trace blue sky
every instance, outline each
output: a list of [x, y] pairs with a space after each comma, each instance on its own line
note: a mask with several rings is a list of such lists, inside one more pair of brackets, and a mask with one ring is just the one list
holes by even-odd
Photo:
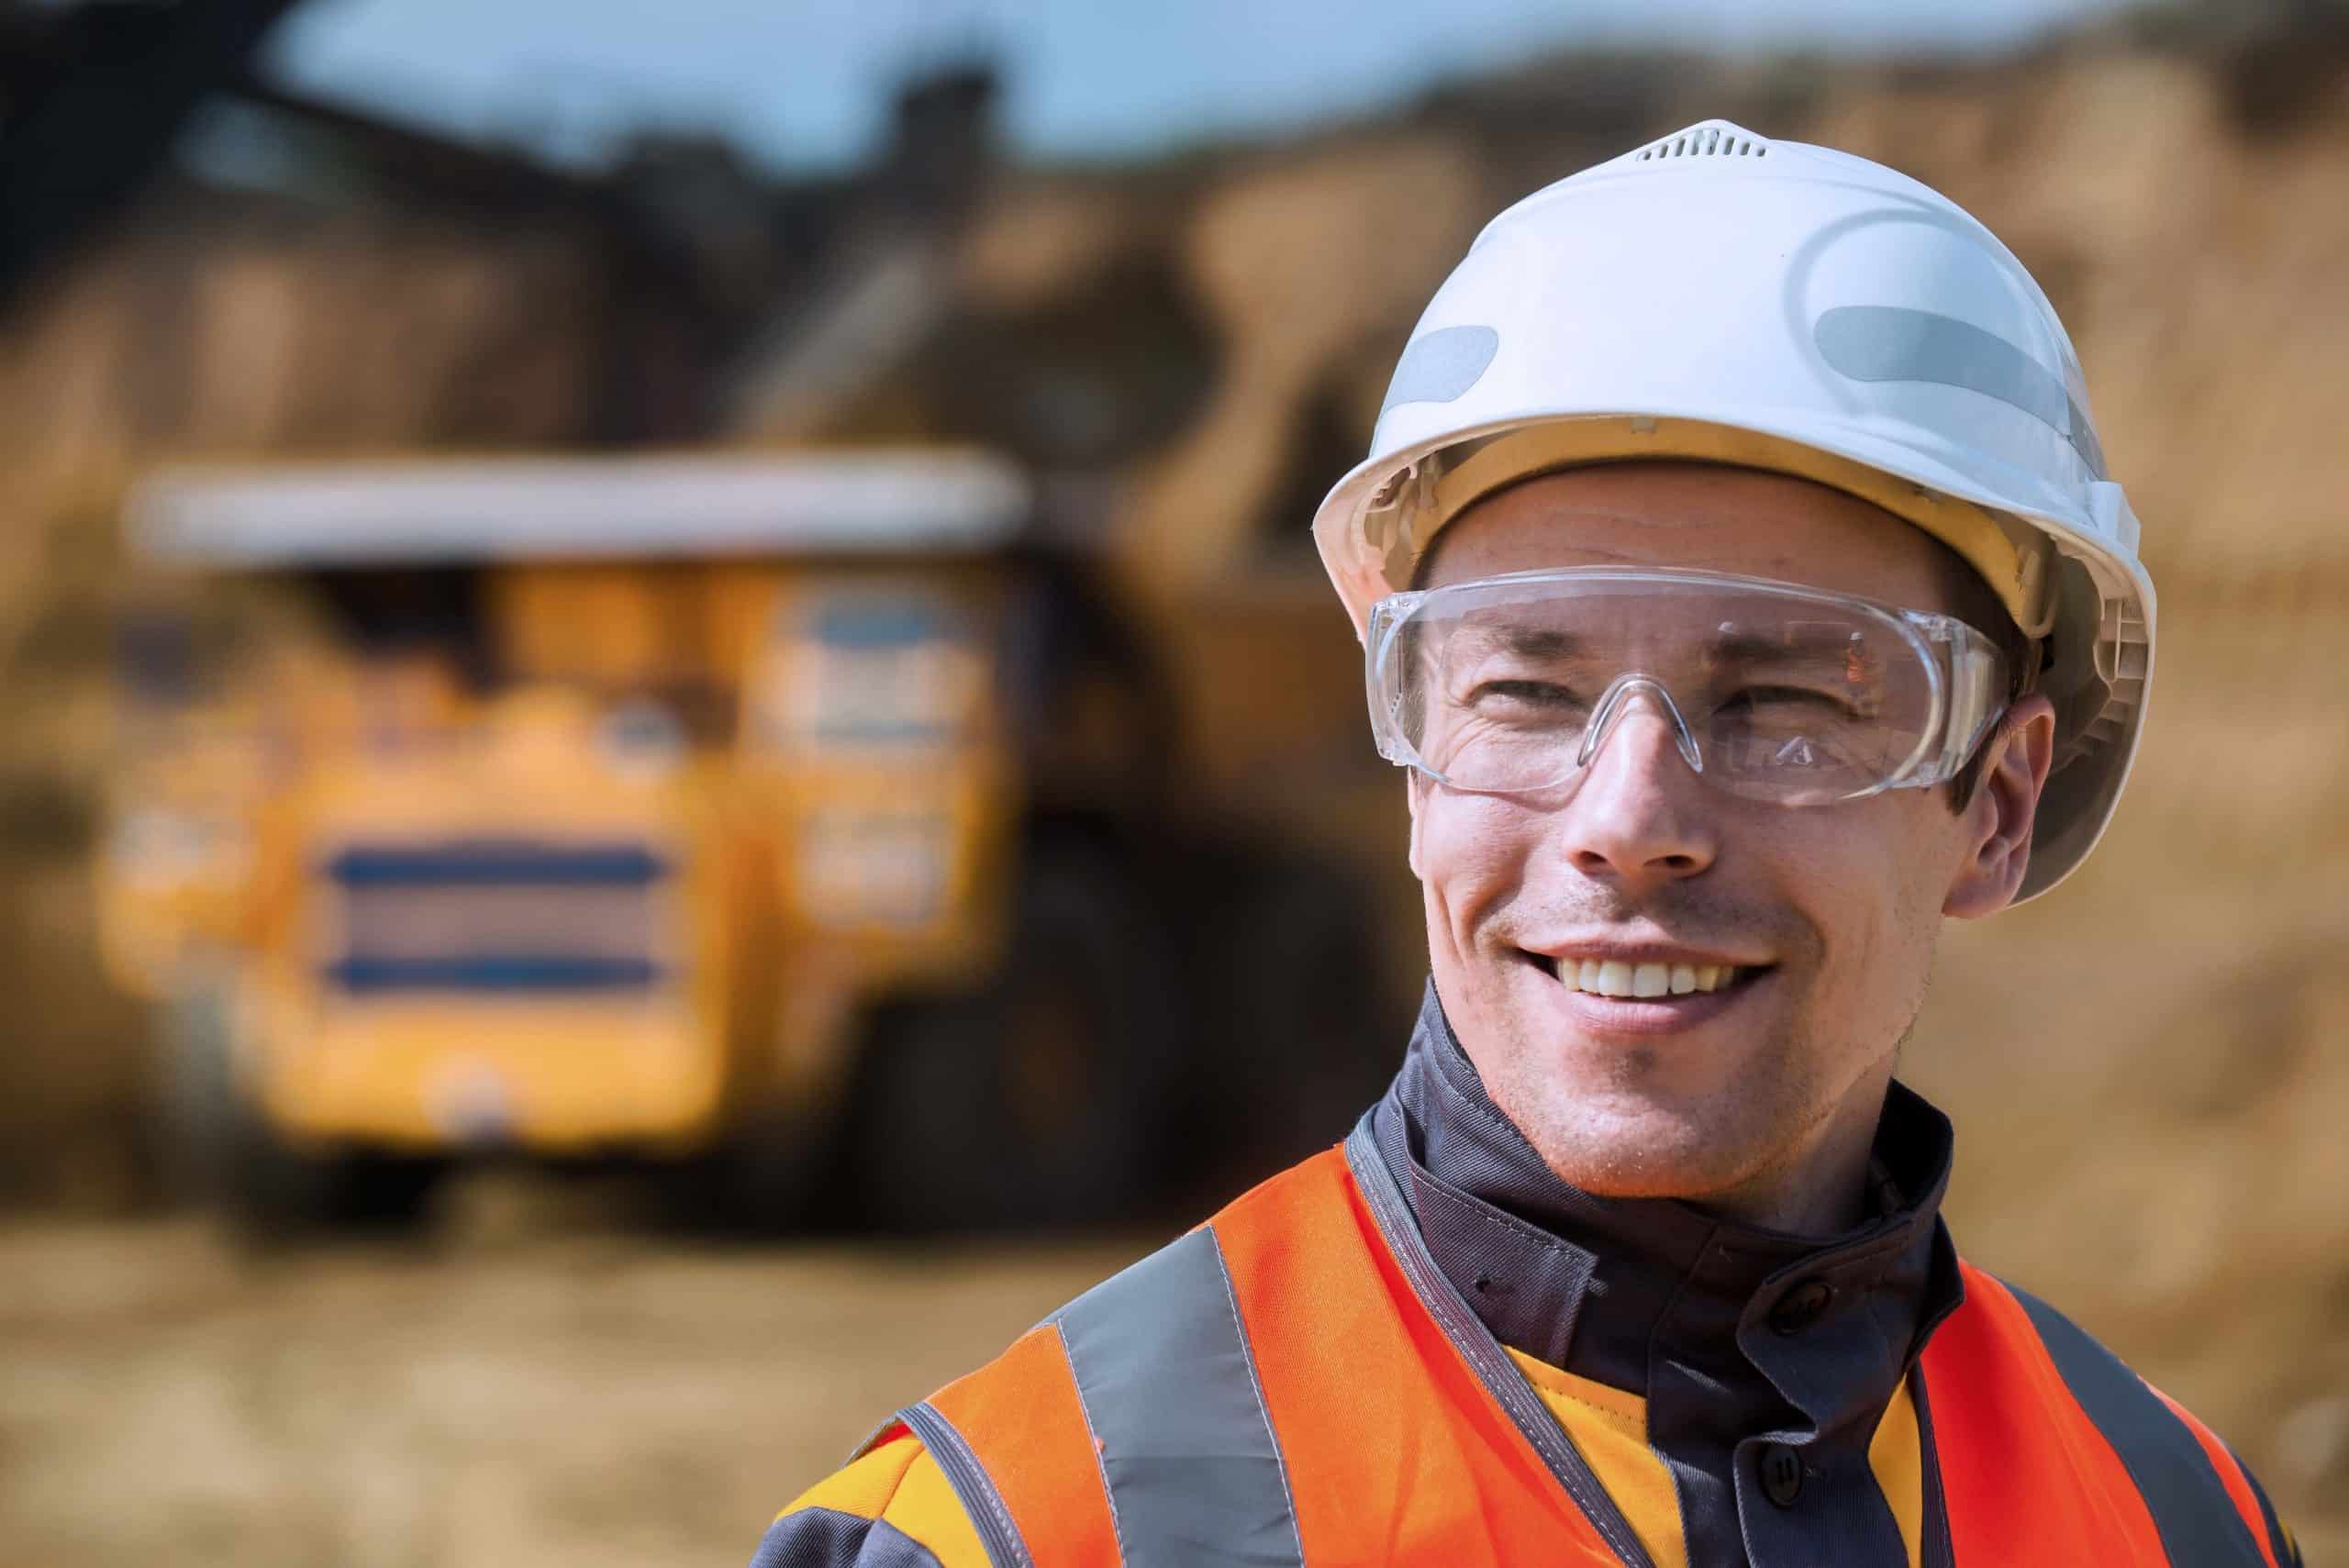
[[273, 64], [293, 83], [472, 137], [527, 144], [562, 158], [596, 160], [632, 126], [719, 131], [770, 165], [811, 169], [855, 161], [872, 147], [891, 84], [909, 69], [985, 42], [1007, 63], [1004, 122], [1016, 147], [1043, 156], [1121, 156], [1163, 150], [1191, 139], [1270, 133], [1407, 99], [1433, 83], [1574, 41], [1662, 40], [1744, 52], [1796, 44], [1854, 51], [1915, 48], [1997, 49], [2044, 29], [2117, 9], [2125, 0], [1970, 0], [1929, 4], [1880, 0], [1765, 0], [1739, 6], [1684, 0], [312, 0], [278, 34]]

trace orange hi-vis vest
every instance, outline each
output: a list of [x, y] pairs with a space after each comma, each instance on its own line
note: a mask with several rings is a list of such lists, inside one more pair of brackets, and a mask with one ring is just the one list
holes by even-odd
[[[1624, 1564], [1651, 1568], [1640, 1540], [1525, 1378], [1420, 1245], [1397, 1186], [1367, 1131], [1253, 1189], [1202, 1226], [1089, 1292], [1016, 1341], [999, 1359], [903, 1412], [868, 1440], [864, 1451], [910, 1431], [937, 1460], [996, 1568], [1210, 1564]], [[1923, 1421], [1927, 1485], [1947, 1533], [1931, 1532], [1924, 1562], [1969, 1568], [2145, 1563], [2193, 1568], [2291, 1568], [2290, 1548], [2247, 1475], [2219, 1440], [2051, 1308], [1964, 1264], [1965, 1301], [1930, 1340], [1910, 1383]]]

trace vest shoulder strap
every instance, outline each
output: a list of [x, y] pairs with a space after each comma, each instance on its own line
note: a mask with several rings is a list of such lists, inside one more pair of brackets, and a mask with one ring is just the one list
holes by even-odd
[[1080, 1296], [989, 1363], [897, 1418], [931, 1449], [999, 1568], [1105, 1562], [1148, 1568], [1223, 1561], [1284, 1568], [1307, 1562], [1408, 1561], [1481, 1568], [1510, 1562], [1618, 1563], [1402, 1280], [1340, 1151], [1332, 1150], [1271, 1179], [1200, 1227]]
[[[1063, 1563], [1176, 1564], [1212, 1561], [1300, 1568], [1304, 1559], [1286, 1474], [1217, 1228], [1234, 1211], [1230, 1209], [1074, 1299], [988, 1364], [900, 1415], [934, 1451], [999, 1568]], [[1266, 1184], [1309, 1183], [1321, 1156]]]
[[[1383, 1167], [1356, 1165], [1342, 1149], [1321, 1155], [1239, 1200], [1213, 1222], [1231, 1265], [1237, 1304], [1252, 1340], [1264, 1399], [1287, 1462], [1300, 1538], [1308, 1562], [1442, 1563], [1453, 1568], [1539, 1562], [1574, 1568], [1647, 1562], [1635, 1538], [1616, 1519], [1617, 1537], [1601, 1534], [1420, 1295], [1397, 1251], [1416, 1243], [1406, 1214], [1383, 1222], [1364, 1184], [1384, 1174]], [[1376, 1157], [1360, 1128], [1349, 1144], [1366, 1164]]]
[[1085, 1419], [1056, 1330], [1049, 1321], [1024, 1334], [996, 1360], [902, 1412], [866, 1442], [868, 1448], [903, 1429], [918, 1436], [940, 1467], [976, 1530], [994, 1568], [1035, 1568], [1030, 1541], [1066, 1542], [1078, 1555], [1067, 1558], [1052, 1552], [1041, 1561], [1117, 1562], [1115, 1537]]
[[2097, 1341], [2046, 1304], [1962, 1262], [1965, 1301], [1936, 1332], [1922, 1359], [1929, 1413], [1957, 1568], [2103, 1561], [2174, 1564], [2178, 1568], [2277, 1568], [2249, 1481], [2223, 1449]]

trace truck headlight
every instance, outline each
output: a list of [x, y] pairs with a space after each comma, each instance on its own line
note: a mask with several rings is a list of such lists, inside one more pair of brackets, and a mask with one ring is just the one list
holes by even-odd
[[951, 862], [952, 825], [946, 817], [934, 813], [886, 814], [819, 810], [806, 821], [796, 840], [796, 899], [805, 915], [821, 924], [840, 926], [865, 924], [917, 925], [935, 918], [943, 907]]
[[217, 817], [151, 806], [128, 811], [117, 819], [107, 844], [107, 855], [118, 873], [138, 881], [154, 884], [187, 883], [241, 874], [250, 851], [244, 837]]

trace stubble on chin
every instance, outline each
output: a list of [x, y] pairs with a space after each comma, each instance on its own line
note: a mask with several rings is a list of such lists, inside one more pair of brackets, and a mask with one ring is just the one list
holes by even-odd
[[1594, 1073], [1573, 1077], [1557, 1069], [1555, 1043], [1530, 1037], [1520, 1022], [1511, 1018], [1496, 1030], [1501, 1051], [1471, 1051], [1489, 1095], [1553, 1174], [1580, 1190], [1600, 1196], [1701, 1198], [1751, 1184], [1833, 1111], [1820, 1104], [1820, 1084], [1788, 1036], [1776, 1035], [1751, 1054], [1733, 1078], [1708, 1093], [1689, 1095], [1665, 1085], [1658, 1051], [1634, 1044], [1610, 1053]]

